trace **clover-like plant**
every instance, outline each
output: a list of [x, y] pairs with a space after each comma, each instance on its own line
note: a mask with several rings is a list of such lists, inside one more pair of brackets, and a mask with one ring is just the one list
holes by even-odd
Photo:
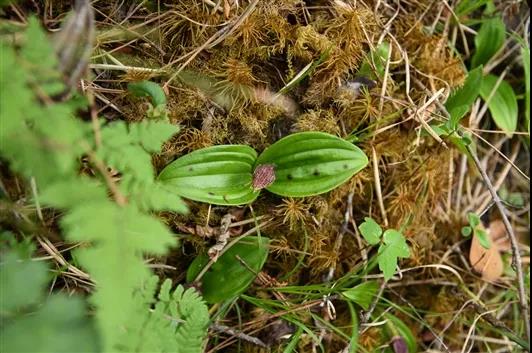
[[381, 227], [372, 218], [366, 217], [364, 222], [359, 227], [360, 232], [364, 238], [369, 244], [374, 245], [380, 244], [377, 257], [379, 268], [383, 273], [385, 280], [389, 280], [395, 272], [397, 267], [398, 258], [408, 258], [410, 255], [410, 251], [403, 234], [395, 229], [387, 229], [384, 233]]
[[221, 205], [239, 205], [254, 202], [262, 188], [278, 195], [292, 197], [300, 197], [311, 196], [327, 192], [344, 183], [368, 164], [368, 159], [362, 150], [346, 140], [321, 132], [302, 132], [287, 136], [273, 144], [257, 157], [257, 153], [250, 147], [243, 145], [225, 145], [210, 147], [198, 150], [179, 158], [165, 167], [159, 176], [159, 180], [171, 191], [183, 197], [198, 201]]

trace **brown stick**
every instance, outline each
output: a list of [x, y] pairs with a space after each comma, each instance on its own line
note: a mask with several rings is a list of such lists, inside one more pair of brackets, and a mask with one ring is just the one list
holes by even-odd
[[491, 194], [494, 202], [498, 209], [510, 240], [512, 252], [512, 266], [516, 272], [518, 285], [518, 296], [528, 341], [530, 346], [530, 332], [529, 311], [524, 282], [524, 276], [522, 268], [522, 260], [519, 251], [519, 245], [515, 234], [506, 214], [506, 210], [502, 202], [492, 184], [486, 172], [483, 168], [477, 156], [468, 144], [466, 147], [482, 177], [482, 178]]

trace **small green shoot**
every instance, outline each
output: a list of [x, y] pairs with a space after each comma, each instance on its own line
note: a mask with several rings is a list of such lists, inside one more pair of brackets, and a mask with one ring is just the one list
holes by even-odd
[[382, 229], [378, 225], [372, 218], [366, 217], [364, 222], [359, 226], [359, 230], [366, 241], [372, 245], [376, 245], [380, 243], [378, 251], [378, 257], [379, 269], [383, 272], [385, 280], [391, 279], [397, 268], [397, 263], [399, 258], [408, 258], [410, 255], [410, 251], [403, 234], [395, 229], [389, 229], [382, 233]]
[[416, 353], [417, 349], [416, 338], [408, 326], [401, 320], [395, 316], [389, 313], [384, 314], [384, 316], [387, 320], [387, 328], [391, 335], [393, 341], [393, 337], [402, 339], [406, 345], [409, 353]]
[[382, 42], [375, 50], [371, 52], [369, 56], [362, 64], [357, 74], [360, 76], [376, 79], [377, 78], [382, 79], [384, 75], [386, 64], [390, 50], [390, 44], [387, 42]]
[[470, 225], [462, 227], [461, 232], [462, 236], [467, 238], [472, 235], [478, 238], [479, 242], [485, 249], [489, 249], [491, 246], [491, 244], [487, 233], [482, 226], [482, 223], [479, 216], [475, 213], [469, 212], [467, 216], [469, 224]]
[[148, 110], [146, 114], [148, 118], [159, 119], [166, 120], [168, 117], [168, 113], [166, 109], [167, 98], [164, 92], [161, 87], [157, 84], [153, 82], [149, 81], [142, 81], [138, 82], [133, 82], [128, 84], [128, 90], [134, 95], [140, 97], [149, 97], [151, 101]]

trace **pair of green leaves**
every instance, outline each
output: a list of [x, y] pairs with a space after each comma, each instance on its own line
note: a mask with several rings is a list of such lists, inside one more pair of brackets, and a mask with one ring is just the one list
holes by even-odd
[[[223, 253], [204, 275], [201, 279], [201, 291], [206, 302], [211, 303], [217, 303], [234, 297], [242, 293], [247, 289], [264, 265], [268, 256], [268, 250], [269, 238], [262, 236], [247, 236], [242, 239]], [[206, 254], [201, 254], [195, 258], [188, 269], [186, 278], [188, 282], [194, 281], [198, 275], [209, 262], [209, 256]]]
[[469, 226], [462, 227], [461, 234], [465, 237], [469, 237], [472, 235], [476, 237], [483, 248], [488, 249], [492, 246], [488, 235], [481, 223], [480, 217], [476, 213], [469, 212], [467, 216], [469, 224]]
[[262, 188], [281, 196], [302, 197], [315, 195], [327, 192], [344, 183], [368, 164], [368, 159], [362, 150], [347, 141], [332, 135], [320, 132], [302, 132], [287, 136], [270, 146], [259, 157], [251, 147], [242, 145], [226, 145], [210, 147], [198, 150], [179, 158], [163, 169], [158, 178], [168, 189], [183, 197], [198, 201], [221, 205], [239, 205], [254, 202]]
[[372, 245], [379, 245], [378, 254], [378, 259], [379, 269], [383, 272], [385, 280], [389, 280], [395, 272], [397, 267], [398, 258], [408, 258], [410, 255], [410, 251], [408, 246], [402, 233], [394, 229], [388, 229], [383, 233], [382, 229], [372, 218], [366, 217], [364, 222], [359, 227], [359, 231], [367, 242]]
[[[515, 94], [511, 86], [504, 80], [500, 81], [498, 77], [491, 75], [482, 76], [482, 66], [479, 66], [469, 73], [463, 86], [455, 90], [447, 100], [445, 106], [450, 115], [449, 120], [444, 124], [431, 126], [438, 135], [448, 137], [462, 152], [466, 153], [465, 146], [472, 141], [463, 138], [464, 133], [458, 124], [461, 120], [470, 109], [476, 99], [480, 95], [488, 104], [488, 108], [495, 123], [498, 127], [509, 135], [516, 131], [517, 127], [518, 108]], [[460, 134], [456, 133], [461, 130]]]
[[[506, 35], [505, 25], [500, 17], [484, 20], [475, 39], [476, 49], [471, 61], [471, 69], [463, 86], [455, 90], [447, 100], [445, 106], [450, 115], [449, 121], [445, 124], [435, 126], [434, 130], [440, 135], [446, 135], [461, 151], [465, 153], [465, 144], [469, 144], [469, 141], [462, 139], [460, 134], [454, 133], [460, 129], [458, 125], [460, 121], [470, 109], [476, 99], [479, 95], [487, 102], [489, 111], [497, 127], [510, 136], [517, 130], [518, 114], [517, 98], [510, 84], [494, 75], [489, 74], [483, 77], [483, 67], [503, 46]], [[524, 62], [526, 74], [526, 66], [530, 63]], [[522, 55], [526, 58], [526, 51]], [[530, 124], [527, 117], [527, 126]]]

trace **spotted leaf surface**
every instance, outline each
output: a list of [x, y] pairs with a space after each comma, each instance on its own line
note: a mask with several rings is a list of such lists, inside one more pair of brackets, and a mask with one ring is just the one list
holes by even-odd
[[275, 181], [265, 188], [271, 192], [282, 196], [297, 197], [302, 197], [315, 195], [327, 192], [344, 183], [368, 164], [368, 159], [364, 152], [350, 142], [329, 134], [320, 132], [303, 132], [290, 135], [276, 142], [260, 154], [255, 164], [255, 168], [259, 168], [264, 165], [273, 165], [275, 169]]

